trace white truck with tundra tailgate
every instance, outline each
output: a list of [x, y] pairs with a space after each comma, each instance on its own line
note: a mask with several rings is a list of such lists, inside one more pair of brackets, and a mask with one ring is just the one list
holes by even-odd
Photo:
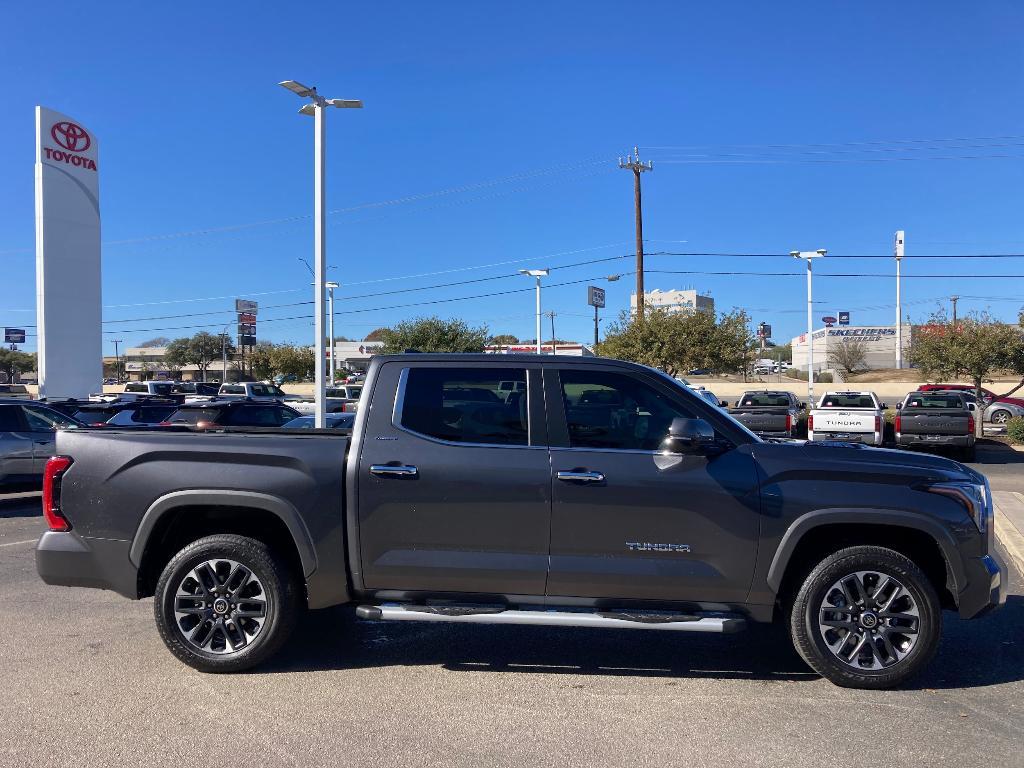
[[881, 403], [874, 392], [866, 391], [829, 391], [824, 394], [808, 418], [808, 439], [814, 441], [831, 441], [854, 442], [877, 446], [883, 445], [885, 404]]

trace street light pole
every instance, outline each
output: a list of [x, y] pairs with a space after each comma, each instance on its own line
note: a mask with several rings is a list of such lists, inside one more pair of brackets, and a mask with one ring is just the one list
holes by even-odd
[[812, 263], [814, 258], [820, 258], [825, 256], [827, 252], [824, 248], [808, 252], [792, 251], [790, 256], [805, 260], [807, 265], [807, 330], [808, 352], [808, 408], [814, 408], [814, 371], [813, 342], [812, 285]]
[[318, 94], [315, 87], [308, 87], [292, 80], [287, 80], [278, 84], [302, 98], [311, 100], [298, 111], [302, 114], [314, 117], [314, 250], [315, 314], [314, 322], [315, 342], [315, 428], [326, 427], [325, 406], [326, 384], [324, 374], [325, 353], [324, 346], [324, 294], [326, 271], [326, 196], [325, 191], [326, 107], [331, 106], [339, 108], [363, 108], [361, 100], [326, 99]]
[[541, 333], [542, 314], [541, 303], [541, 278], [546, 276], [550, 273], [548, 269], [520, 269], [518, 273], [535, 278], [536, 306], [536, 354], [542, 354]]
[[335, 361], [336, 353], [335, 331], [334, 290], [340, 286], [337, 282], [327, 282], [326, 286], [328, 290], [329, 300], [329, 321], [330, 355], [329, 383], [332, 388], [335, 384], [336, 378], [336, 366]]
[[119, 344], [124, 342], [120, 340], [115, 339], [113, 342], [115, 346], [115, 376], [117, 383], [121, 383], [121, 376], [119, 352]]
[[895, 233], [894, 253], [896, 265], [896, 369], [902, 369], [902, 328], [901, 305], [901, 262], [904, 255], [904, 231], [900, 230]]

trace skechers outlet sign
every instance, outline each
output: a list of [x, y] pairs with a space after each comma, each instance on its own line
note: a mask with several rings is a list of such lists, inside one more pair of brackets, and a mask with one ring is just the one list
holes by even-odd
[[[896, 337], [896, 330], [891, 327], [857, 327], [855, 328], [828, 328], [815, 331], [813, 335], [815, 339], [820, 339], [825, 337], [858, 338], [868, 342], [879, 341]], [[799, 343], [804, 343], [806, 339], [806, 333], [799, 338]]]

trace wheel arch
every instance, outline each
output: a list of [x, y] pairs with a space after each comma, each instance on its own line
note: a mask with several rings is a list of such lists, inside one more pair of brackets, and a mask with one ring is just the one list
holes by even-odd
[[773, 592], [783, 598], [795, 589], [803, 573], [825, 556], [846, 546], [863, 545], [884, 546], [902, 553], [918, 563], [939, 593], [943, 603], [952, 606], [966, 579], [955, 540], [945, 528], [923, 516], [899, 510], [871, 510], [855, 508], [816, 510], [801, 516], [786, 530], [773, 557], [767, 576], [767, 583]]
[[139, 597], [151, 594], [160, 570], [169, 558], [184, 544], [211, 533], [237, 533], [256, 536], [282, 553], [305, 580], [317, 570], [317, 555], [310, 535], [298, 511], [288, 501], [273, 495], [244, 491], [185, 490], [165, 494], [152, 503], [143, 516], [131, 544], [128, 557], [139, 573]]

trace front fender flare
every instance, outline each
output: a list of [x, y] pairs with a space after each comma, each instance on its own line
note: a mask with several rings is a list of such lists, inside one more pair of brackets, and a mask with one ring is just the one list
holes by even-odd
[[812, 530], [829, 524], [862, 524], [885, 525], [912, 529], [925, 533], [937, 543], [953, 578], [955, 595], [967, 582], [956, 542], [951, 533], [940, 524], [922, 515], [900, 510], [853, 508], [829, 508], [808, 512], [796, 519], [785, 532], [773, 557], [766, 579], [768, 587], [778, 595], [786, 568], [801, 539]]
[[317, 569], [317, 556], [311, 537], [299, 512], [289, 501], [276, 496], [248, 491], [191, 489], [172, 492], [160, 497], [152, 503], [143, 516], [131, 544], [129, 559], [136, 568], [140, 568], [148, 541], [158, 522], [164, 515], [184, 507], [197, 506], [210, 506], [252, 508], [264, 510], [273, 514], [281, 520], [288, 529], [297, 549], [304, 576], [308, 578]]

